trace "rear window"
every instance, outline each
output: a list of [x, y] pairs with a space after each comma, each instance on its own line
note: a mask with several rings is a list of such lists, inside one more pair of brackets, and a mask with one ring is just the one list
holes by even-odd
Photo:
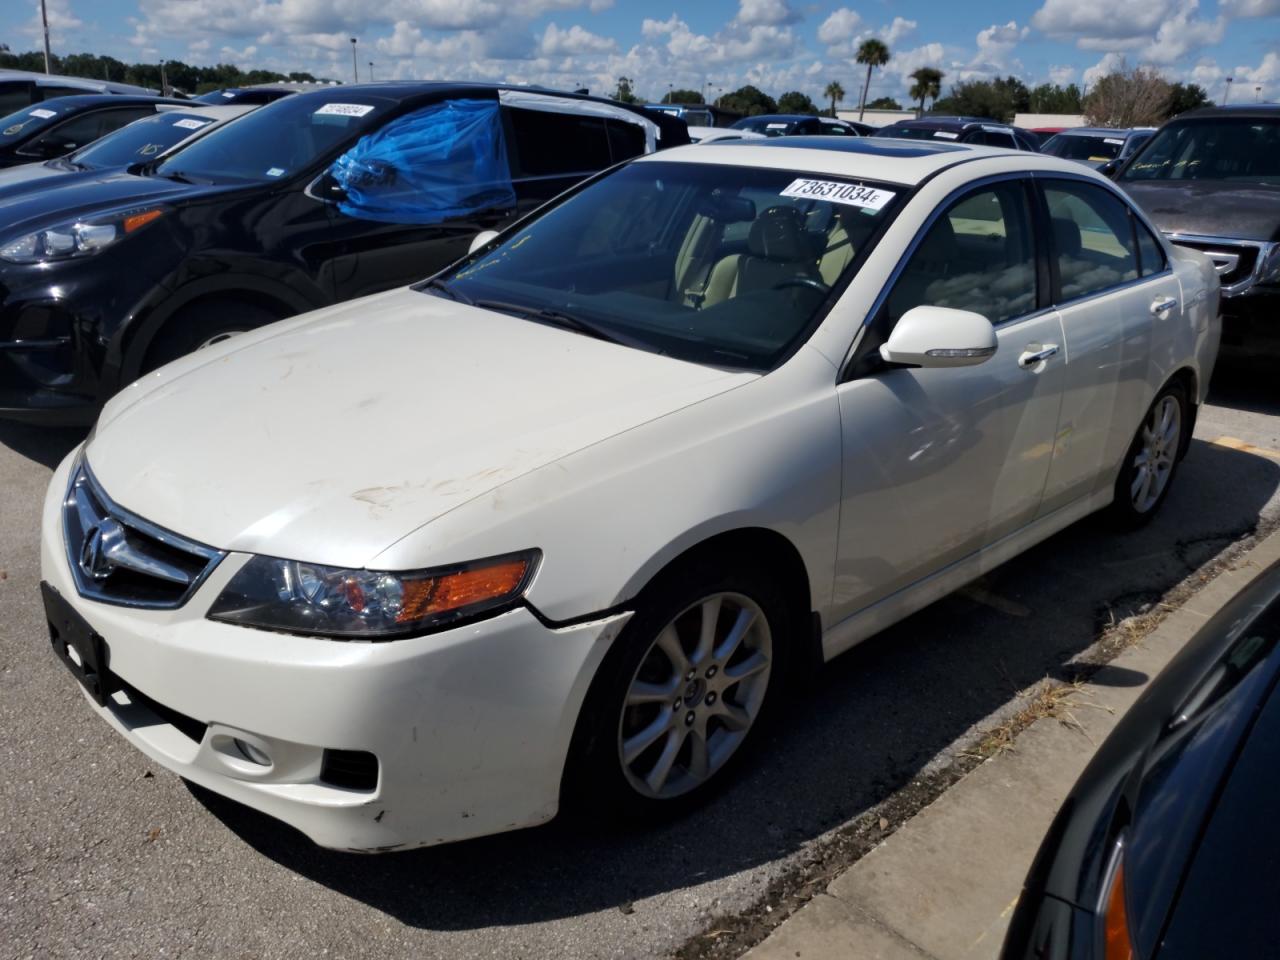
[[1060, 134], [1053, 137], [1041, 148], [1041, 152], [1062, 158], [1090, 162], [1106, 162], [1116, 158], [1124, 147], [1126, 135], [1076, 135]]

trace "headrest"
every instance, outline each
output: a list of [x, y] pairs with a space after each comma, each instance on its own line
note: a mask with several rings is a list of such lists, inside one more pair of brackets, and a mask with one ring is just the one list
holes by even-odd
[[813, 245], [805, 231], [803, 217], [796, 209], [788, 206], [777, 206], [765, 210], [752, 224], [748, 238], [748, 251], [751, 256], [780, 262], [793, 263], [811, 259], [813, 255]]
[[1052, 217], [1051, 222], [1055, 240], [1059, 255], [1076, 256], [1082, 251], [1082, 240], [1079, 226], [1073, 219], [1065, 217]]

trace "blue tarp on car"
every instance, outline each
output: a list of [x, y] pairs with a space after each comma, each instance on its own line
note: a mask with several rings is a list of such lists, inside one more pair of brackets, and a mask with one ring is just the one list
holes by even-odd
[[515, 207], [515, 200], [498, 102], [492, 100], [454, 99], [435, 104], [396, 120], [360, 140], [333, 163], [330, 173], [347, 194], [338, 209], [355, 218], [400, 223], [432, 224], [487, 209]]

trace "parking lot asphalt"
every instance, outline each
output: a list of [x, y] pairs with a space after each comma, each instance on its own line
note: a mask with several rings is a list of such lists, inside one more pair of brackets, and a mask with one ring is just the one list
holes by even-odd
[[803, 858], [825, 835], [963, 749], [967, 738], [1013, 704], [1016, 694], [1089, 650], [1106, 624], [1141, 610], [1240, 537], [1280, 520], [1280, 389], [1264, 367], [1221, 366], [1187, 458], [1159, 518], [1138, 533], [1118, 534], [1089, 519], [836, 660], [809, 685], [732, 788], [679, 822], [624, 833], [566, 823], [457, 845], [373, 858], [326, 852], [269, 819], [192, 788], [148, 761], [90, 713], [71, 677], [50, 651], [38, 593], [38, 511], [51, 467], [80, 437], [74, 432], [0, 426], [0, 957], [635, 957], [667, 955], [721, 914], [752, 910], [771, 879]]

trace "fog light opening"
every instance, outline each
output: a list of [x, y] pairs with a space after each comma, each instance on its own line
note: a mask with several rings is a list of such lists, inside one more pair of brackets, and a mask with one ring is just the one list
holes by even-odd
[[270, 758], [264, 751], [252, 744], [238, 738], [233, 738], [234, 745], [243, 757], [250, 762], [260, 766], [267, 767], [271, 766], [272, 762]]

